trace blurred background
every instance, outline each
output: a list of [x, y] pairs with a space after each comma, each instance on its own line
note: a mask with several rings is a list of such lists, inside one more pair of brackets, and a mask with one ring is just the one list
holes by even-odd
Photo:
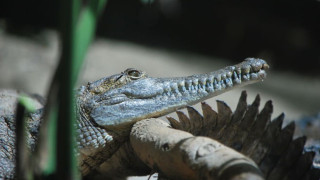
[[[208, 101], [215, 109], [215, 99], [225, 100], [234, 110], [242, 89], [248, 91], [248, 102], [252, 101], [257, 93], [261, 95], [263, 103], [272, 98], [274, 106], [274, 117], [285, 111], [287, 121], [297, 120], [303, 133], [311, 133], [315, 139], [320, 139], [320, 67], [320, 0], [283, 0], [275, 1], [269, 0], [257, 1], [205, 0], [201, 1], [191, 0], [184, 1], [180, 0], [109, 0], [102, 16], [99, 20], [96, 37], [91, 46], [86, 59], [86, 63], [79, 84], [84, 84], [102, 77], [121, 72], [130, 67], [138, 68], [146, 71], [151, 76], [163, 77], [174, 76], [182, 76], [207, 72], [240, 62], [247, 57], [255, 57], [265, 59], [271, 67], [267, 80], [263, 82], [226, 93]], [[45, 96], [59, 56], [59, 37], [57, 31], [59, 27], [59, 4], [54, 0], [31, 0], [27, 1], [0, 1], [0, 88], [17, 89]]]

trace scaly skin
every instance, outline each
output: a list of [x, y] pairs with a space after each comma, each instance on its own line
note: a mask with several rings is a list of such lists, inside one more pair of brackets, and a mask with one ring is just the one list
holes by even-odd
[[77, 101], [78, 109], [78, 131], [80, 135], [78, 138], [78, 144], [80, 152], [80, 164], [81, 172], [85, 175], [105, 161], [115, 152], [126, 139], [130, 131], [131, 125], [136, 121], [148, 118], [162, 116], [180, 109], [197, 103], [237, 87], [242, 86], [263, 80], [266, 76], [266, 71], [269, 67], [264, 60], [251, 58], [247, 58], [244, 62], [236, 65], [227, 67], [213, 72], [185, 77], [169, 78], [156, 78], [148, 77], [145, 72], [134, 69], [128, 69], [124, 72], [120, 74], [98, 80], [80, 88]]
[[[79, 150], [79, 167], [83, 176], [96, 169], [104, 162], [110, 158], [128, 138], [131, 126], [137, 121], [148, 118], [162, 116], [220, 94], [231, 89], [263, 80], [267, 76], [265, 71], [269, 67], [264, 60], [249, 58], [242, 63], [212, 72], [206, 74], [202, 74], [185, 77], [169, 78], [156, 78], [148, 77], [145, 72], [134, 69], [128, 69], [122, 73], [98, 80], [80, 88], [77, 92], [77, 125], [77, 143]], [[31, 120], [27, 125], [33, 128], [28, 133], [30, 143], [30, 146], [34, 146], [39, 126], [39, 114], [33, 114]], [[14, 147], [10, 147], [15, 143], [6, 144], [5, 141], [0, 143], [0, 147], [13, 150], [0, 157], [5, 160], [5, 167], [14, 162]], [[14, 141], [14, 127], [8, 130], [4, 129], [9, 127], [6, 123], [13, 123], [13, 119], [7, 118], [1, 125], [0, 130], [5, 134], [9, 134], [9, 141]], [[7, 172], [0, 172], [0, 177], [12, 177], [12, 170], [4, 170]]]

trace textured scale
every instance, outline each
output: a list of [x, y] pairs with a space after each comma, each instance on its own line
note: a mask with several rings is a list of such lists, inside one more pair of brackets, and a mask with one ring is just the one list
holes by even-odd
[[[244, 90], [241, 95], [236, 111], [230, 115], [230, 108], [224, 103], [218, 100], [218, 113], [212, 110], [206, 103], [202, 103], [203, 117], [194, 108], [188, 108], [189, 117], [180, 113], [179, 118], [184, 117], [178, 121], [171, 117], [167, 117], [172, 127], [192, 133], [196, 135], [201, 131], [201, 135], [207, 136], [216, 139], [234, 149], [241, 152], [255, 161], [259, 166], [267, 180], [297, 179], [298, 180], [307, 179], [318, 180], [320, 177], [320, 169], [315, 167], [320, 166], [320, 162], [313, 162], [315, 152], [303, 152], [306, 139], [304, 136], [293, 140], [294, 123], [291, 123], [282, 129], [281, 127], [284, 118], [284, 114], [279, 115], [275, 120], [271, 121], [272, 107], [271, 101], [268, 101], [260, 113], [258, 111], [260, 100], [259, 94], [251, 105], [247, 106], [246, 99], [247, 95]], [[220, 123], [217, 127], [214, 122]], [[224, 122], [220, 122], [223, 118]], [[187, 123], [188, 119], [191, 123]], [[190, 126], [185, 126], [190, 124]]]
[[[290, 164], [284, 159], [293, 157], [291, 163], [301, 162], [307, 167], [300, 167], [312, 173], [309, 166], [314, 154], [308, 153], [296, 157], [295, 154], [300, 155], [304, 143], [303, 139], [292, 141], [294, 124], [290, 124], [282, 130], [281, 127], [283, 116], [279, 117], [275, 122], [270, 120], [272, 109], [272, 103], [267, 104], [262, 112], [258, 111], [260, 100], [258, 95], [252, 105], [247, 107], [245, 93], [241, 96], [239, 104], [235, 113], [222, 101], [218, 101], [218, 113], [214, 111], [206, 104], [202, 102], [203, 117], [190, 106], [197, 103], [237, 87], [261, 81], [266, 78], [266, 71], [269, 67], [263, 59], [248, 58], [241, 63], [208, 73], [176, 78], [156, 78], [148, 77], [145, 72], [130, 68], [121, 73], [92, 82], [77, 89], [76, 104], [77, 124], [75, 125], [78, 133], [76, 138], [79, 149], [79, 168], [83, 176], [96, 171], [101, 165], [106, 163], [117, 152], [121, 145], [127, 142], [131, 127], [136, 121], [148, 118], [159, 117], [183, 108], [187, 107], [189, 117], [178, 111], [179, 122], [170, 117], [169, 120], [174, 128], [187, 130], [198, 135], [213, 137], [248, 155], [257, 161], [262, 171], [271, 177], [284, 176], [289, 178], [288, 171], [292, 171], [296, 166], [288, 168]], [[12, 178], [14, 171], [14, 123], [13, 116], [7, 118], [1, 117], [0, 128], [0, 143], [2, 151], [0, 151], [1, 162], [0, 177]], [[42, 112], [40, 111], [28, 117], [28, 142], [32, 150], [36, 143]], [[286, 167], [287, 169], [275, 169], [275, 167]], [[274, 140], [266, 139], [263, 137], [270, 137]], [[320, 177], [311, 174], [310, 177]], [[256, 152], [263, 154], [259, 157]], [[295, 174], [299, 175], [304, 176], [306, 174]], [[283, 154], [288, 153], [288, 157]]]

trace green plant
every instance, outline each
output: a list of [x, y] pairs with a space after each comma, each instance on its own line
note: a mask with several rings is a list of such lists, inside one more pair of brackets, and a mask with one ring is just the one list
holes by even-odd
[[[24, 162], [32, 158], [25, 158], [29, 155], [24, 154], [26, 148], [23, 133], [18, 134], [20, 138], [18, 141], [19, 146], [18, 149], [23, 149], [22, 153], [17, 154], [18, 171], [20, 167], [30, 165], [34, 168], [20, 168], [23, 173], [18, 177], [24, 179], [32, 179], [31, 173], [34, 175], [33, 179], [43, 178], [44, 179], [52, 178], [57, 179], [78, 179], [76, 167], [74, 135], [75, 114], [74, 89], [78, 75], [81, 69], [85, 54], [94, 36], [98, 17], [101, 13], [107, 1], [105, 0], [91, 0], [87, 1], [75, 0], [60, 0], [61, 26], [60, 33], [62, 49], [60, 60], [49, 90], [47, 97], [47, 104], [45, 108], [45, 113], [40, 132], [39, 142], [33, 155], [32, 162]], [[17, 117], [17, 123], [23, 130], [24, 124], [23, 119], [26, 109], [29, 105], [24, 103], [19, 103]]]

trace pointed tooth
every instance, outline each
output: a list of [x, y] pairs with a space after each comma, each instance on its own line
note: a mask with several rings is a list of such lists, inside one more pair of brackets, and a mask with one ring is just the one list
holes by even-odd
[[208, 79], [208, 83], [212, 85], [214, 81], [214, 76], [212, 75], [210, 75]]
[[256, 61], [255, 63], [251, 65], [251, 69], [252, 68], [254, 72], [258, 72], [262, 67], [262, 65], [261, 61]]
[[177, 83], [172, 83], [171, 86], [172, 92], [177, 93], [179, 93], [178, 87]]
[[170, 84], [169, 82], [165, 82], [165, 83], [163, 87], [164, 92], [167, 93], [171, 91]]
[[226, 81], [226, 85], [229, 87], [233, 86], [232, 79], [231, 78], [227, 78]]
[[226, 74], [226, 75], [228, 78], [232, 77], [232, 71], [228, 71]]
[[266, 77], [266, 73], [265, 70], [261, 70], [258, 72], [258, 76], [262, 79], [264, 79]]
[[197, 79], [195, 79], [192, 81], [193, 85], [197, 86], [199, 84], [199, 80]]
[[221, 81], [221, 74], [219, 74], [215, 76], [215, 78], [217, 81]]
[[198, 79], [194, 79], [192, 82], [194, 89], [194, 90], [198, 90], [198, 83], [199, 85]]
[[238, 77], [241, 81], [241, 72], [238, 73]]
[[230, 81], [228, 77], [225, 81], [225, 85], [228, 87], [230, 85]]
[[249, 74], [244, 74], [243, 76], [242, 74], [242, 78], [244, 81], [248, 81], [249, 79]]
[[206, 85], [207, 81], [207, 78], [202, 78], [200, 81], [201, 86], [202, 85]]
[[195, 89], [194, 85], [191, 85], [190, 87], [190, 91], [193, 92]]
[[181, 92], [185, 92], [186, 90], [185, 85], [185, 81], [183, 80], [178, 83], [178, 87]]
[[220, 82], [216, 79], [214, 79], [214, 85], [218, 85], [219, 83], [217, 82]]
[[192, 85], [192, 91], [196, 91], [198, 88], [198, 86]]
[[232, 72], [237, 68], [234, 66], [230, 66], [226, 68]]
[[248, 74], [250, 72], [251, 66], [249, 65], [245, 65], [241, 67], [241, 72], [244, 74]]
[[214, 88], [212, 84], [208, 83], [206, 87], [206, 91], [211, 92], [215, 91], [214, 90]]
[[233, 87], [233, 83], [232, 78], [229, 78], [230, 83]]
[[207, 79], [206, 78], [202, 78], [200, 81], [201, 89], [205, 90], [206, 89]]
[[241, 78], [236, 78], [235, 80], [234, 78], [234, 83], [239, 84], [241, 83]]
[[221, 80], [220, 83], [221, 86], [224, 90], [226, 87], [226, 85], [225, 80]]
[[241, 69], [242, 68], [238, 67], [237, 66], [236, 71], [238, 74], [241, 74]]
[[209, 76], [207, 80], [206, 86], [207, 85], [208, 86], [212, 86], [214, 80], [214, 76]]
[[186, 80], [186, 89], [190, 91], [192, 88], [192, 80]]
[[219, 82], [221, 81], [218, 82], [215, 78], [214, 83], [214, 88], [218, 90], [222, 89], [221, 88], [221, 86]]
[[258, 79], [258, 75], [255, 73], [251, 73], [250, 76], [250, 78], [254, 80]]
[[241, 82], [241, 78], [239, 78], [240, 76], [235, 70], [233, 74], [233, 79], [234, 83], [240, 84]]
[[225, 80], [227, 78], [226, 74], [222, 74], [221, 77], [222, 80]]
[[209, 92], [213, 92], [214, 91], [213, 84], [214, 76], [209, 76], [208, 80], [207, 78], [206, 86], [206, 90]]
[[233, 77], [234, 79], [238, 78], [238, 75], [236, 71], [233, 72]]

